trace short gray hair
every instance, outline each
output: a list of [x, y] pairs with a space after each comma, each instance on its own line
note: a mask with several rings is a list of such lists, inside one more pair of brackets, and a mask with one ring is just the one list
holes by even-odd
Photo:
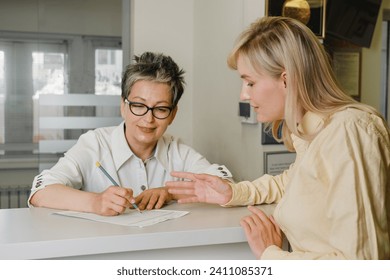
[[176, 107], [184, 91], [184, 87], [185, 83], [183, 75], [185, 74], [184, 70], [179, 68], [172, 58], [159, 53], [146, 52], [138, 56], [134, 56], [134, 63], [127, 66], [122, 78], [122, 97], [123, 99], [127, 98], [131, 91], [132, 87], [137, 81], [144, 80], [156, 82], [160, 83], [164, 83], [170, 86], [172, 95], [172, 107]]

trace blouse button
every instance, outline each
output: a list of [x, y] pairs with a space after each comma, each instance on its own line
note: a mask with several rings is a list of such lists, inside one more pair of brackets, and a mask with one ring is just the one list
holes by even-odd
[[144, 185], [142, 185], [141, 188], [142, 191], [146, 190], [146, 186]]

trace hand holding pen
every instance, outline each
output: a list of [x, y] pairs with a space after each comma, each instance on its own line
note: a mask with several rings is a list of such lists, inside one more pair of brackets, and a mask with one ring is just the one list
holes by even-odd
[[127, 188], [119, 187], [119, 185], [108, 173], [99, 162], [96, 162], [96, 165], [104, 174], [111, 182], [113, 185], [104, 191], [101, 195], [101, 201], [100, 206], [106, 208], [99, 212], [107, 213], [105, 215], [111, 215], [120, 214], [124, 212], [130, 205], [134, 207], [138, 212], [142, 213], [134, 201], [133, 195], [133, 191]]

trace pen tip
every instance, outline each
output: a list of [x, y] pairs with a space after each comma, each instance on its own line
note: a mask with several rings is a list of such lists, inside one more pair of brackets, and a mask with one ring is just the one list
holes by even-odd
[[97, 161], [96, 164], [97, 167], [101, 167], [99, 166], [101, 165], [99, 161]]

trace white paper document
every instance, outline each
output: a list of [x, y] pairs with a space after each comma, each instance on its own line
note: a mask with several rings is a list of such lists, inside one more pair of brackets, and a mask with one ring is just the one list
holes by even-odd
[[118, 225], [143, 227], [155, 224], [171, 219], [175, 219], [190, 213], [186, 211], [162, 210], [156, 210], [145, 210], [140, 213], [135, 210], [129, 210], [122, 214], [117, 216], [101, 216], [96, 214], [72, 211], [64, 211], [52, 213], [54, 214], [73, 217], [86, 219], [100, 222], [104, 222]]

